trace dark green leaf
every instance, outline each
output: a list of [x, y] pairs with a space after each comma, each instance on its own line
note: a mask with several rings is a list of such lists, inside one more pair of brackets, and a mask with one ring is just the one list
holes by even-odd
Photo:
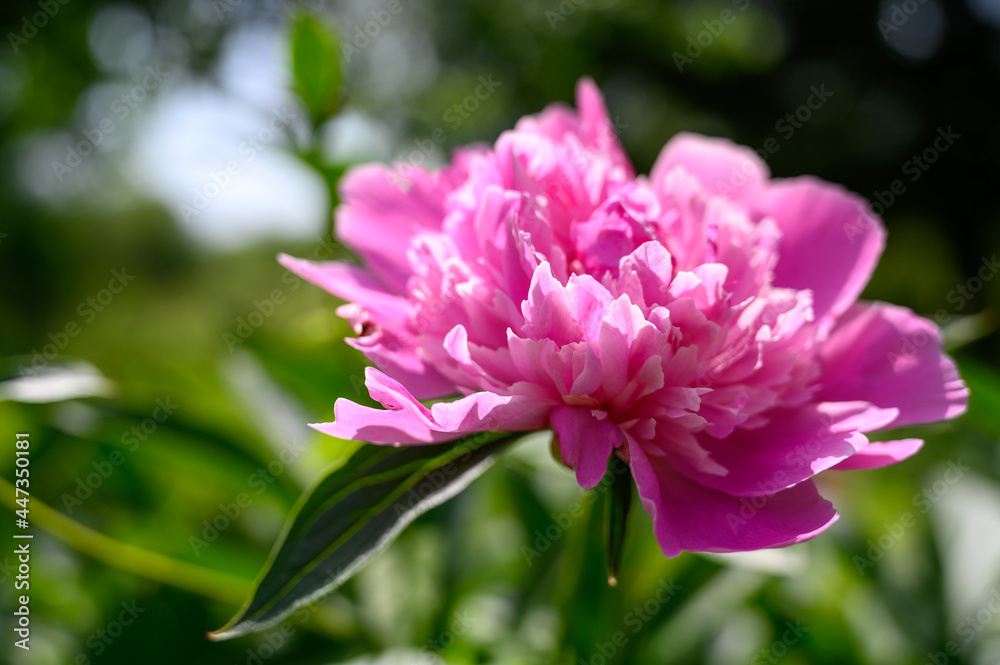
[[335, 112], [339, 103], [342, 77], [338, 39], [332, 31], [318, 19], [309, 15], [303, 15], [294, 21], [292, 29], [292, 64], [296, 88], [308, 108], [314, 123], [318, 123]]
[[497, 454], [519, 436], [484, 433], [458, 442], [400, 447], [364, 446], [343, 466], [324, 478], [311, 493], [305, 496], [287, 525], [250, 599], [229, 624], [210, 636], [217, 641], [261, 630], [280, 621], [298, 608], [332, 592], [386, 546], [415, 518], [459, 493], [490, 466]]
[[620, 566], [626, 534], [627, 519], [632, 500], [632, 490], [633, 480], [627, 464], [614, 455], [609, 462], [606, 476], [602, 482], [607, 484], [608, 489], [605, 500], [604, 538], [608, 570], [608, 581], [611, 586], [617, 586], [617, 572]]

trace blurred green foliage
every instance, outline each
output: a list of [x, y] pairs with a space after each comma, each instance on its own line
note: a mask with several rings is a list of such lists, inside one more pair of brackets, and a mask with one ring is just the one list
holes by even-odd
[[[221, 574], [197, 593], [182, 575], [157, 575], [115, 549], [72, 537], [66, 543], [36, 525], [31, 580], [32, 652], [12, 645], [12, 548], [0, 549], [1, 661], [21, 664], [150, 663], [417, 663], [423, 650], [455, 663], [728, 663], [896, 664], [1000, 662], [1000, 624], [984, 604], [1000, 582], [1000, 374], [997, 369], [996, 282], [971, 282], [998, 246], [996, 201], [987, 185], [1000, 157], [996, 31], [981, 3], [921, 3], [899, 32], [884, 38], [878, 24], [894, 7], [783, 2], [494, 1], [369, 3], [282, 4], [236, 0], [151, 0], [125, 4], [69, 0], [65, 3], [9, 2], [0, 11], [7, 43], [0, 54], [0, 348], [3, 378], [17, 378], [22, 367], [55, 368], [83, 360], [110, 383], [90, 382], [97, 395], [46, 403], [0, 400], [0, 429], [13, 451], [13, 432], [31, 432], [32, 498], [117, 541]], [[632, 509], [617, 588], [608, 588], [601, 539], [603, 498], [583, 492], [551, 459], [544, 436], [522, 443], [463, 495], [422, 517], [392, 547], [320, 607], [281, 631], [213, 644], [204, 635], [230, 618], [263, 563], [299, 493], [357, 446], [317, 435], [303, 423], [329, 420], [336, 397], [368, 400], [359, 388], [365, 360], [342, 342], [351, 333], [331, 297], [293, 277], [273, 260], [278, 250], [300, 256], [348, 256], [330, 237], [329, 206], [316, 218], [312, 238], [260, 241], [224, 251], [202, 245], [169, 207], [130, 180], [130, 146], [148, 130], [141, 107], [123, 143], [105, 146], [63, 182], [44, 184], [49, 161], [32, 162], [33, 150], [55, 136], [70, 144], [92, 128], [86, 113], [89, 95], [111, 84], [132, 85], [150, 58], [160, 58], [175, 80], [224, 88], [221, 64], [231, 38], [253, 28], [284, 35], [284, 86], [296, 93], [310, 123], [277, 148], [317, 175], [336, 204], [335, 184], [347, 164], [360, 158], [445, 160], [447, 151], [467, 141], [487, 141], [552, 100], [568, 101], [580, 75], [598, 80], [637, 168], [646, 172], [667, 139], [681, 129], [724, 135], [757, 149], [778, 140], [767, 162], [778, 177], [814, 173], [879, 201], [898, 178], [907, 190], [884, 208], [890, 243], [865, 297], [889, 300], [942, 319], [973, 395], [969, 413], [958, 421], [904, 432], [928, 440], [924, 452], [895, 468], [823, 477], [822, 489], [843, 515], [827, 534], [803, 546], [746, 557], [661, 556], [645, 511]], [[952, 127], [963, 137], [915, 182], [906, 179], [905, 163], [928, 146], [939, 127]], [[835, 93], [806, 123], [778, 125], [822, 83]], [[462, 105], [485, 75], [500, 86], [473, 113]], [[99, 300], [115, 269], [136, 277], [105, 305]], [[926, 59], [908, 57], [905, 49], [935, 38], [941, 43]], [[123, 602], [143, 611], [113, 639]], [[375, 130], [367, 133], [337, 125], [353, 113]], [[28, 26], [43, 6], [58, 7], [30, 37]], [[331, 147], [338, 130], [362, 143], [351, 150]], [[0, 454], [0, 475], [13, 479], [13, 455]], [[716, 35], [711, 31], [726, 9], [739, 15]], [[13, 516], [0, 520], [0, 541], [8, 542]], [[146, 25], [148, 44], [128, 41]], [[252, 70], [237, 78], [252, 82], [266, 77]], [[446, 140], [422, 149], [438, 129]], [[676, 53], [692, 59], [678, 72]]]

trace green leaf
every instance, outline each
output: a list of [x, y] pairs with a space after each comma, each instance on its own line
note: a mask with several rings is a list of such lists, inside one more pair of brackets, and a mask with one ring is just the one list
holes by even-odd
[[633, 480], [628, 466], [616, 456], [611, 457], [605, 478], [602, 482], [608, 484], [608, 491], [605, 498], [604, 539], [608, 570], [608, 582], [610, 586], [617, 586], [617, 571], [619, 570], [625, 541], [628, 514], [631, 506]]
[[285, 528], [251, 597], [232, 621], [209, 637], [215, 640], [229, 639], [264, 629], [280, 621], [300, 607], [317, 600], [339, 587], [370, 559], [390, 544], [402, 530], [421, 514], [458, 494], [491, 465], [499, 452], [521, 435], [481, 433], [458, 442], [400, 447], [363, 446], [345, 465], [326, 476], [300, 503]]
[[306, 105], [315, 124], [330, 116], [337, 110], [340, 100], [342, 78], [340, 54], [338, 47], [339, 39], [334, 32], [314, 16], [306, 14], [299, 17], [293, 22], [291, 43], [292, 51], [292, 65], [296, 88]]

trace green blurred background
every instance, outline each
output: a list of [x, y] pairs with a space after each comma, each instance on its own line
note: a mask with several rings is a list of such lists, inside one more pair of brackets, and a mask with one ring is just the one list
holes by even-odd
[[[995, 181], [1000, 157], [1000, 3], [992, 0], [820, 3], [793, 0], [655, 3], [638, 0], [317, 1], [298, 4], [244, 0], [36, 1], [3, 3], [0, 55], [0, 420], [2, 477], [14, 478], [14, 432], [31, 432], [32, 496], [31, 652], [13, 647], [14, 546], [0, 545], [0, 662], [39, 665], [105, 663], [581, 663], [1000, 664], [1000, 565], [1000, 383], [994, 258], [1000, 241]], [[957, 421], [913, 430], [928, 441], [922, 454], [894, 468], [823, 477], [821, 486], [843, 514], [832, 530], [804, 546], [743, 556], [662, 558], [644, 512], [635, 509], [618, 589], [605, 583], [599, 508], [551, 458], [543, 435], [521, 445], [462, 496], [422, 517], [389, 549], [309, 617], [293, 618], [286, 630], [214, 644], [204, 637], [235, 613], [299, 493], [354, 446], [315, 434], [303, 424], [331, 419], [336, 397], [358, 398], [364, 359], [342, 342], [350, 329], [335, 316], [336, 300], [287, 273], [274, 260], [278, 250], [315, 259], [347, 255], [330, 237], [336, 178], [353, 162], [396, 159], [438, 164], [460, 143], [493, 140], [520, 117], [571, 95], [583, 74], [599, 82], [636, 169], [646, 173], [668, 137], [683, 129], [727, 137], [765, 151], [775, 176], [814, 174], [862, 193], [883, 211], [890, 242], [866, 297], [897, 302], [939, 319], [973, 393], [970, 412]], [[9, 543], [15, 515], [0, 513], [0, 542]], [[469, 101], [483, 79], [491, 83], [487, 99]]]

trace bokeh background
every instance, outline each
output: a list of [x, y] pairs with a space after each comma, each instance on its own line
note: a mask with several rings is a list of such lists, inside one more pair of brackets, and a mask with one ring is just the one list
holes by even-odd
[[[8, 0], [0, 6], [0, 372], [0, 474], [14, 479], [14, 431], [31, 432], [33, 542], [30, 653], [13, 647], [13, 546], [0, 545], [0, 662], [37, 665], [144, 663], [579, 663], [1000, 664], [1000, 553], [1000, 369], [997, 364], [1000, 132], [1000, 3], [995, 0], [907, 0], [855, 3], [762, 0], [649, 2], [640, 0], [386, 0], [283, 3], [248, 0], [168, 0], [124, 2]], [[342, 342], [350, 330], [335, 316], [336, 300], [286, 273], [274, 260], [278, 250], [315, 259], [348, 255], [330, 236], [337, 179], [350, 164], [373, 160], [442, 163], [457, 144], [493, 140], [520, 117], [571, 95], [583, 74], [599, 82], [636, 169], [646, 173], [666, 139], [682, 129], [727, 137], [763, 151], [775, 176], [815, 174], [868, 196], [889, 227], [889, 245], [866, 296], [906, 305], [938, 320], [972, 390], [971, 409], [959, 421], [916, 429], [928, 443], [921, 455], [890, 469], [823, 477], [821, 488], [843, 514], [832, 530], [806, 545], [747, 556], [662, 558], [644, 511], [634, 509], [619, 588], [607, 587], [600, 538], [600, 508], [550, 459], [544, 435], [520, 445], [462, 496], [422, 517], [388, 550], [317, 610], [279, 631], [217, 644], [204, 639], [239, 607], [299, 493], [354, 448], [310, 431], [303, 424], [330, 419], [337, 396], [357, 398], [364, 359]], [[0, 542], [11, 542], [14, 516], [5, 495]]]

